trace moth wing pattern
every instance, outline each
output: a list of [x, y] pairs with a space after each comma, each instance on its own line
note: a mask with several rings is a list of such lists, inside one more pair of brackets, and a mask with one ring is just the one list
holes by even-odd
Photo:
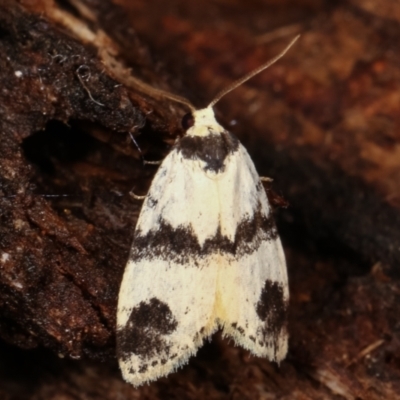
[[[218, 273], [218, 281], [217, 294], [218, 301], [216, 313], [224, 335], [232, 338], [236, 344], [247, 349], [257, 356], [279, 362], [286, 356], [288, 339], [287, 326], [287, 310], [289, 297], [288, 282], [285, 258], [281, 243], [275, 227], [267, 197], [253, 163], [244, 147], [240, 145], [240, 150], [238, 156], [238, 163], [241, 167], [239, 185], [246, 191], [242, 191], [243, 195], [252, 200], [254, 211], [248, 222], [238, 226], [236, 234], [237, 245], [236, 250], [236, 257], [227, 258], [227, 262], [221, 263]], [[249, 230], [253, 233], [245, 232], [241, 235], [240, 230]], [[246, 252], [246, 247], [254, 250]], [[239, 243], [243, 246], [241, 250]]]
[[285, 266], [278, 242], [274, 246], [264, 241], [254, 255], [243, 258], [239, 261], [235, 260], [219, 270], [218, 285], [218, 295], [220, 300], [219, 323], [223, 329], [223, 334], [232, 338], [236, 344], [245, 348], [258, 357], [266, 357], [270, 360], [280, 362], [286, 356], [288, 335], [286, 326], [287, 320], [287, 309], [289, 297], [287, 285], [287, 280], [282, 267], [281, 274], [273, 272], [276, 267]]
[[196, 134], [183, 137], [164, 160], [154, 178], [138, 219], [130, 256], [120, 289], [117, 319], [117, 352], [124, 379], [136, 386], [172, 372], [187, 361], [197, 350], [205, 338], [209, 336], [219, 327], [238, 344], [248, 349], [257, 356], [265, 356], [278, 362], [285, 356], [287, 349], [286, 316], [288, 299], [287, 276], [284, 256], [263, 185], [245, 148], [231, 135], [219, 126], [196, 128]]
[[183, 163], [177, 150], [173, 150], [164, 160], [154, 178], [148, 194], [144, 202], [137, 224], [130, 257], [124, 273], [119, 295], [117, 321], [117, 354], [124, 379], [136, 386], [172, 372], [187, 361], [203, 343], [204, 338], [209, 336], [216, 328], [215, 318], [212, 314], [214, 309], [217, 275], [217, 262], [213, 257], [196, 254], [192, 258], [190, 249], [195, 250], [198, 246], [193, 241], [193, 234], [188, 224], [194, 217], [192, 204], [207, 203], [210, 195], [206, 180], [198, 183], [196, 175], [187, 170], [192, 164]]

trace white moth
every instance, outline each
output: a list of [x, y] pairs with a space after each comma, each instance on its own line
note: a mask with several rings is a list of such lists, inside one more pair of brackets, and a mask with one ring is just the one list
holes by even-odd
[[255, 355], [279, 362], [285, 357], [287, 350], [287, 333], [286, 320], [289, 294], [285, 258], [263, 185], [245, 148], [215, 120], [213, 106], [221, 97], [282, 57], [298, 38], [296, 37], [282, 53], [224, 90], [204, 109], [196, 110], [187, 100], [177, 96], [163, 93], [167, 97], [186, 104], [192, 109], [192, 119], [184, 119], [184, 123], [189, 126], [184, 137], [179, 140], [159, 167], [146, 197], [137, 223], [129, 259], [124, 274], [119, 295], [117, 321], [117, 354], [124, 379], [136, 386], [169, 374], [185, 363], [211, 334], [220, 328], [223, 334]]

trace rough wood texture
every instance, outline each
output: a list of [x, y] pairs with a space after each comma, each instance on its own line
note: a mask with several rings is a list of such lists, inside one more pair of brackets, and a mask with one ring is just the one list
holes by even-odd
[[[397, 50], [400, 37], [400, 5], [390, 0], [333, 2], [315, 1], [160, 1], [60, 0], [12, 1], [0, 0], [0, 85], [0, 399], [114, 399], [118, 398], [177, 399], [400, 399], [399, 283], [400, 239], [400, 126], [399, 109], [400, 55]], [[136, 138], [146, 159], [160, 159], [179, 132], [179, 118], [185, 111], [181, 106], [144, 94], [135, 78], [185, 96], [198, 105], [206, 104], [218, 90], [277, 53], [299, 31], [302, 39], [281, 62], [235, 91], [217, 105], [220, 120], [245, 143], [260, 173], [274, 178], [272, 189], [289, 201], [289, 208], [277, 211], [279, 229], [287, 252], [291, 290], [290, 353], [280, 367], [249, 355], [216, 336], [183, 370], [137, 390], [122, 382], [114, 356], [115, 309], [118, 290], [140, 204], [128, 197], [131, 189], [144, 194], [155, 168], [142, 165], [140, 152], [131, 142], [130, 133]]]

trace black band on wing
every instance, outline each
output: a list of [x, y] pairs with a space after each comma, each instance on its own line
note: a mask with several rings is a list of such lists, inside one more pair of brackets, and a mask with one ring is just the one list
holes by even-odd
[[210, 134], [206, 136], [194, 136], [188, 135], [183, 137], [175, 146], [175, 147], [179, 153], [180, 151], [184, 158], [194, 160], [198, 159], [204, 161], [206, 164], [205, 170], [209, 170], [217, 173], [223, 171], [225, 166], [225, 160], [229, 154], [232, 154], [238, 150], [239, 146], [239, 142], [237, 138], [228, 132], [216, 133], [210, 132]]
[[181, 226], [174, 228], [167, 222], [163, 220], [160, 221], [156, 231], [151, 231], [143, 236], [140, 231], [136, 231], [131, 251], [130, 259], [136, 262], [142, 259], [158, 259], [167, 260], [182, 265], [186, 264], [191, 265], [196, 264], [196, 260], [205, 256], [215, 253], [219, 254], [224, 253], [233, 255], [236, 257], [252, 253], [258, 249], [262, 241], [274, 241], [278, 236], [272, 214], [270, 211], [267, 217], [262, 210], [260, 204], [255, 213], [250, 217], [244, 218], [238, 225], [235, 236], [233, 241], [229, 240], [226, 236], [222, 235], [219, 228], [213, 237], [207, 239], [201, 247], [191, 226]]

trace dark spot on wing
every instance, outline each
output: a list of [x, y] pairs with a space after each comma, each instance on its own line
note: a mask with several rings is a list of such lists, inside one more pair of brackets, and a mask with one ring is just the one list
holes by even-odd
[[146, 199], [146, 206], [150, 207], [148, 208], [153, 208], [158, 204], [158, 200], [153, 198], [153, 197], [149, 195]]
[[[193, 337], [193, 341], [194, 343], [200, 341], [198, 340], [202, 340], [204, 338], [204, 334], [206, 330], [205, 327], [202, 327], [199, 331], [195, 333]], [[190, 347], [186, 346], [185, 345], [185, 349], [187, 349]]]
[[143, 364], [139, 369], [138, 372], [140, 373], [144, 373], [148, 370], [148, 366], [147, 364]]
[[161, 165], [157, 172], [157, 175], [159, 179], [165, 177], [167, 173], [168, 169], [165, 165]]
[[239, 140], [229, 132], [214, 133], [210, 130], [210, 134], [206, 136], [194, 136], [188, 135], [183, 137], [176, 145], [177, 151], [181, 153], [184, 158], [194, 160], [201, 160], [206, 163], [205, 170], [209, 170], [218, 173], [223, 171], [225, 167], [225, 161], [228, 155], [237, 151], [239, 146]]
[[213, 237], [208, 238], [201, 247], [196, 236], [191, 226], [180, 226], [173, 228], [169, 223], [162, 219], [160, 219], [157, 230], [153, 230], [142, 236], [140, 230], [136, 230], [130, 256], [132, 261], [138, 261], [142, 259], [146, 259], [151, 260], [156, 258], [166, 260], [183, 265], [196, 265], [195, 261], [203, 257], [213, 253], [225, 253], [240, 257], [247, 254], [251, 254], [259, 248], [260, 244], [264, 241], [275, 241], [278, 235], [275, 226], [272, 213], [271, 212], [266, 216], [262, 208], [260, 203], [258, 207], [253, 215], [243, 218], [238, 225], [235, 237], [233, 241], [222, 235], [219, 228]]
[[156, 356], [164, 355], [168, 355], [170, 348], [165, 340], [165, 336], [169, 335], [176, 330], [178, 324], [167, 304], [162, 302], [156, 298], [152, 298], [147, 302], [142, 302], [132, 309], [131, 313], [126, 325], [117, 331], [117, 346], [118, 358], [125, 360], [129, 358], [132, 353], [137, 355], [144, 359], [149, 359]]
[[244, 331], [243, 327], [237, 325], [236, 321], [235, 323], [233, 323], [232, 322], [231, 327], [237, 331], [241, 334], [243, 335], [245, 333], [245, 329]]
[[266, 323], [261, 333], [265, 342], [271, 346], [273, 344], [268, 342], [272, 341], [276, 349], [277, 346], [277, 340], [281, 334], [286, 334], [287, 318], [287, 311], [288, 305], [284, 295], [283, 285], [277, 281], [266, 280], [264, 287], [262, 290], [259, 300], [256, 306], [256, 311], [260, 319]]

